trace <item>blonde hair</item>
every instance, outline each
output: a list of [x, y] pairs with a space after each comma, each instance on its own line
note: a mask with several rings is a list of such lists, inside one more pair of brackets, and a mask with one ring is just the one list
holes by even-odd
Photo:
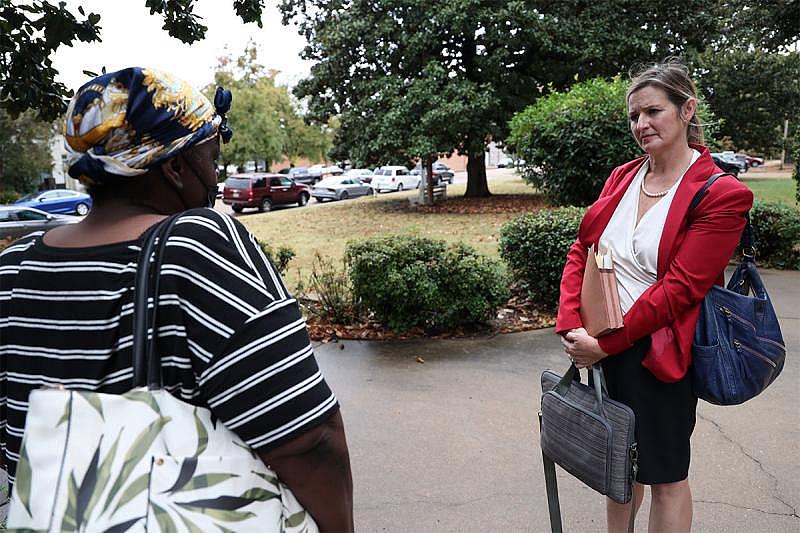
[[[688, 68], [676, 59], [668, 58], [664, 62], [651, 65], [631, 76], [631, 84], [626, 93], [626, 102], [633, 93], [647, 86], [654, 86], [664, 90], [669, 100], [680, 110], [683, 104], [691, 98], [697, 98], [697, 91], [695, 85], [689, 76]], [[688, 123], [687, 140], [691, 143], [704, 144], [703, 126], [696, 109]]]

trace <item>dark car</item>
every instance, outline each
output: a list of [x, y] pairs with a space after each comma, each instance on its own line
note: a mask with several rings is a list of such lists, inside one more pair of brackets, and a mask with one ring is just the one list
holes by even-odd
[[314, 173], [310, 172], [309, 168], [305, 167], [294, 167], [289, 170], [288, 177], [297, 183], [312, 184], [312, 185], [317, 182], [321, 179], [321, 174]]
[[308, 186], [298, 184], [283, 174], [249, 173], [231, 176], [225, 182], [223, 194], [223, 202], [231, 207], [236, 213], [240, 212], [245, 208], [256, 208], [263, 212], [270, 211], [273, 205], [297, 204], [301, 206], [306, 205], [310, 197], [310, 190]]
[[33, 208], [22, 206], [12, 205], [10, 206], [0, 206], [0, 239], [11, 237], [13, 239], [26, 235], [35, 231], [46, 230], [65, 224], [77, 223], [82, 219], [68, 215], [60, 215], [52, 214]]
[[715, 164], [724, 172], [729, 173], [733, 175], [738, 177], [741, 167], [737, 164], [729, 161], [721, 157], [717, 154], [712, 154], [711, 157]]
[[[432, 164], [432, 173], [434, 178], [434, 182], [438, 184], [442, 182], [453, 183], [454, 173], [449, 167], [442, 163], [437, 162]], [[414, 175], [421, 175], [422, 169], [419, 163], [410, 173]]]
[[28, 194], [18, 200], [15, 205], [31, 207], [47, 212], [52, 213], [86, 215], [92, 206], [92, 199], [88, 194], [66, 189], [54, 189], [52, 190], [42, 191]]

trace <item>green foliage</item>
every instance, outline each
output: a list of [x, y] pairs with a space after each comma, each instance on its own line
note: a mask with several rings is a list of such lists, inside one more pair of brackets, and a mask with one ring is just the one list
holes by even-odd
[[408, 236], [387, 236], [348, 243], [345, 256], [356, 300], [375, 315], [378, 320], [394, 330], [404, 330], [416, 326], [431, 330], [451, 328], [482, 321], [491, 317], [498, 306], [506, 302], [510, 296], [507, 279], [503, 267], [499, 262], [479, 254], [471, 247], [462, 243], [449, 245], [444, 241]]
[[20, 194], [13, 190], [0, 190], [0, 204], [10, 204], [16, 202], [20, 198]]
[[558, 205], [587, 205], [595, 200], [611, 170], [618, 165], [634, 158], [641, 153], [631, 135], [626, 117], [627, 112], [625, 97], [627, 83], [618, 78], [611, 82], [598, 78], [574, 85], [568, 92], [553, 92], [541, 98], [533, 105], [513, 117], [511, 124], [511, 134], [508, 142], [519, 156], [527, 161], [522, 176], [527, 182], [539, 190], [552, 202]]
[[800, 269], [800, 210], [777, 203], [756, 201], [750, 214], [751, 222], [754, 229], [756, 248], [756, 256], [765, 266], [782, 269]]
[[[52, 3], [46, 0], [33, 0], [25, 2], [0, 1], [0, 101], [0, 106], [16, 117], [27, 109], [37, 110], [40, 118], [46, 121], [53, 121], [66, 111], [65, 99], [71, 97], [74, 92], [56, 80], [58, 72], [53, 66], [52, 58], [62, 45], [71, 46], [74, 41], [89, 42], [100, 41], [100, 15], [95, 13], [86, 14], [81, 6], [77, 8], [78, 16], [68, 9], [65, 2]], [[193, 12], [195, 0], [145, 0], [145, 6], [150, 9], [150, 14], [160, 13], [164, 20], [163, 28], [172, 36], [186, 43], [191, 43], [204, 38], [207, 29]], [[234, 0], [234, 9], [243, 22], [255, 22], [261, 27], [260, 17], [263, 7], [263, 0]]]
[[301, 279], [297, 289], [299, 293], [306, 294], [312, 302], [308, 307], [312, 315], [321, 317], [330, 323], [347, 325], [357, 322], [361, 314], [359, 307], [354, 299], [351, 281], [347, 274], [346, 266], [342, 260], [342, 268], [338, 268], [331, 259], [322, 256], [316, 251], [311, 267], [311, 273], [306, 280]]
[[284, 274], [286, 272], [289, 263], [296, 255], [295, 251], [290, 247], [286, 246], [281, 246], [275, 251], [271, 245], [260, 240], [256, 240], [263, 252], [274, 266], [275, 266], [280, 274]]
[[720, 118], [720, 135], [731, 140], [730, 149], [744, 150], [776, 157], [782, 150], [784, 121], [789, 119], [789, 137], [800, 135], [800, 52], [778, 53], [768, 53], [762, 50], [727, 49], [710, 50], [699, 56], [695, 64], [697, 73], [701, 81], [699, 89], [716, 116]]
[[467, 196], [488, 195], [482, 154], [487, 140], [506, 138], [508, 117], [537, 98], [536, 88], [551, 85], [558, 89], [569, 87], [577, 78], [614, 75], [628, 70], [633, 63], [704, 48], [719, 32], [719, 13], [701, 0], [665, 1], [632, 9], [629, 0], [612, 0], [603, 2], [526, 0], [491, 2], [475, 0], [384, 0], [368, 2], [345, 2], [322, 0], [282, 0], [279, 4], [285, 24], [294, 23], [309, 43], [302, 57], [316, 62], [309, 77], [298, 84], [295, 94], [308, 100], [311, 116], [323, 121], [334, 115], [341, 116], [341, 129], [335, 139], [334, 154], [368, 165], [390, 161], [404, 163], [413, 157], [455, 152], [469, 155]]
[[232, 140], [222, 146], [221, 158], [224, 165], [233, 164], [241, 166], [250, 161], [265, 161], [268, 166], [285, 158], [292, 160], [302, 156], [316, 161], [325, 159], [333, 138], [333, 129], [331, 125], [307, 124], [297, 110], [296, 103], [285, 86], [276, 85], [275, 79], [277, 72], [273, 70], [266, 70], [264, 66], [258, 63], [258, 50], [252, 42], [247, 45], [243, 54], [235, 60], [230, 56], [221, 57], [215, 76], [215, 84], [206, 88], [206, 95], [212, 98], [217, 84], [232, 90], [233, 104], [227, 118], [235, 132]]
[[50, 150], [50, 142], [56, 130], [51, 124], [38, 120], [33, 112], [29, 111], [22, 114], [16, 119], [3, 109], [0, 109], [0, 203], [6, 203], [16, 195], [33, 191], [39, 180], [40, 174], [51, 170], [52, 160]]
[[553, 309], [557, 307], [560, 283], [563, 268], [568, 250], [577, 237], [579, 224], [586, 210], [574, 207], [566, 207], [550, 210], [543, 210], [536, 213], [523, 215], [508, 222], [501, 228], [499, 242], [500, 254], [507, 264], [514, 278], [530, 295], [544, 306]]

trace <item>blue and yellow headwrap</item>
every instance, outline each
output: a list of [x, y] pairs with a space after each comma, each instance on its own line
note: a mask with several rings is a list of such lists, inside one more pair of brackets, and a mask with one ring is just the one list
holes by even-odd
[[144, 174], [159, 163], [218, 134], [226, 143], [232, 134], [224, 115], [230, 108], [231, 92], [218, 87], [213, 106], [205, 96], [185, 82], [169, 74], [151, 69], [133, 67], [97, 77], [80, 88], [69, 104], [64, 131], [65, 142], [69, 157], [69, 175], [89, 185], [111, 183], [123, 177], [133, 177]]

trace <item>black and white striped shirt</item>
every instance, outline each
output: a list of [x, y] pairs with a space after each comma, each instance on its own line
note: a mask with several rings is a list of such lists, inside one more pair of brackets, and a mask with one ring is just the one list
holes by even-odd
[[[278, 274], [246, 228], [232, 218], [209, 209], [193, 209], [180, 217], [168, 239], [161, 272], [158, 329], [158, 352], [162, 359], [164, 387], [185, 401], [210, 408], [219, 419], [258, 452], [267, 451], [321, 423], [338, 410], [338, 402], [319, 371], [297, 302], [288, 294]], [[0, 438], [12, 483], [24, 428], [30, 390], [49, 385], [110, 393], [124, 393], [132, 387], [131, 343], [134, 276], [143, 237], [135, 241], [85, 248], [51, 248], [42, 242], [42, 231], [16, 241], [0, 254]]]

